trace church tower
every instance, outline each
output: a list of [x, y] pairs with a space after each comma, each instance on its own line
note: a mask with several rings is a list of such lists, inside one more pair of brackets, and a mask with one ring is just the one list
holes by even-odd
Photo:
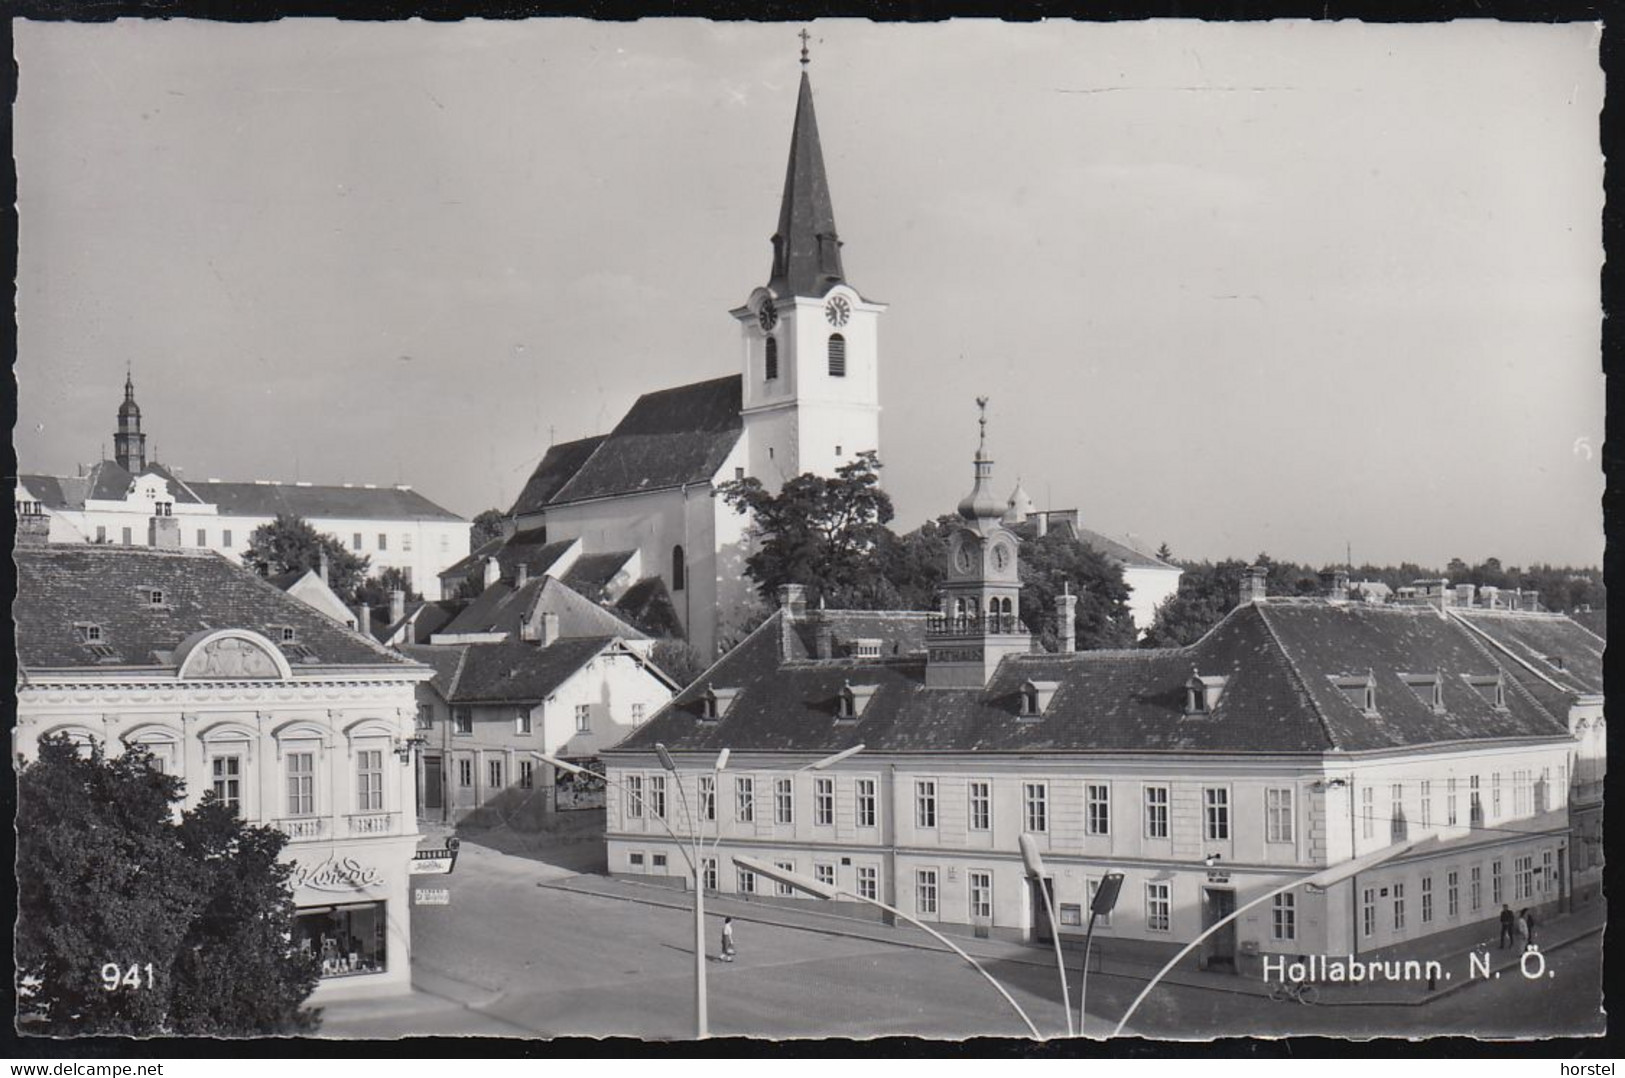
[[133, 474], [139, 475], [144, 469], [146, 464], [145, 436], [141, 430], [141, 413], [134, 397], [132, 376], [127, 372], [124, 400], [118, 410], [117, 427], [114, 438], [115, 460], [120, 467]]
[[941, 611], [928, 619], [926, 685], [931, 688], [984, 688], [1004, 656], [1030, 653], [1033, 639], [1019, 617], [1020, 582], [1018, 564], [1019, 539], [1001, 520], [1002, 510], [992, 490], [992, 459], [987, 455], [985, 441], [987, 397], [978, 398], [981, 431], [974, 461], [974, 487], [957, 508], [962, 521], [948, 537], [948, 576], [941, 588]]
[[879, 450], [878, 318], [887, 305], [866, 299], [846, 282], [807, 70], [807, 34], [804, 30], [799, 91], [769, 282], [753, 291], [745, 305], [730, 312], [741, 324], [743, 375], [742, 411], [750, 474], [775, 491], [785, 479], [807, 472], [828, 475], [866, 450]]

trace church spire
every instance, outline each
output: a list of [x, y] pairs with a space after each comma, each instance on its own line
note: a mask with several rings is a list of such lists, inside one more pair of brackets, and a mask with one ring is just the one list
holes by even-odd
[[132, 372], [127, 368], [124, 400], [118, 408], [114, 446], [116, 464], [130, 472], [138, 475], [146, 466], [146, 439], [141, 430], [141, 413], [134, 396]]
[[998, 522], [1001, 512], [991, 486], [993, 460], [986, 453], [987, 396], [981, 396], [976, 399], [979, 410], [979, 442], [974, 461], [975, 477], [973, 489], [958, 505], [958, 512], [962, 518], [984, 529]]
[[773, 237], [774, 254], [769, 288], [779, 297], [796, 296], [820, 297], [844, 279], [830, 193], [821, 150], [807, 65], [806, 31], [803, 31], [800, 86], [777, 233]]

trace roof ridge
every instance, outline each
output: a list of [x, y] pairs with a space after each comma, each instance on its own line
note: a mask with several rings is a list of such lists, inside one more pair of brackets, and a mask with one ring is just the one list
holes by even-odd
[[1290, 676], [1297, 684], [1332, 749], [1341, 751], [1345, 748], [1334, 734], [1328, 721], [1313, 693], [1309, 692], [1307, 680], [1266, 613], [1267, 603], [1254, 604], [1267, 633], [1287, 665]]
[[448, 682], [446, 692], [446, 696], [448, 703], [455, 697], [460, 681], [465, 669], [469, 649], [472, 645], [463, 644], [454, 646], [458, 649], [457, 663]]
[[[1502, 652], [1556, 690], [1566, 695], [1576, 695], [1575, 690], [1562, 686], [1512, 652], [1482, 630], [1470, 624], [1469, 620], [1458, 613], [1449, 620], [1468, 629], [1468, 640], [1476, 647], [1499, 669], [1501, 665], [1491, 648]], [[1552, 714], [1536, 696], [1516, 677], [1510, 677], [1510, 681], [1540, 711], [1553, 721], [1567, 729], [1567, 722]]]

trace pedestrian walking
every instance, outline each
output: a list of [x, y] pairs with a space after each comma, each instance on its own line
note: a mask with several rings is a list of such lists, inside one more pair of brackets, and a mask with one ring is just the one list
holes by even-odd
[[732, 963], [736, 952], [733, 934], [731, 917], [725, 917], [721, 932], [721, 961]]
[[1516, 929], [1516, 918], [1509, 905], [1504, 904], [1499, 916], [1500, 932], [1500, 949], [1505, 949], [1514, 943], [1514, 936]]
[[1535, 920], [1530, 910], [1526, 908], [1521, 912], [1522, 932], [1525, 948], [1533, 947], [1535, 943]]

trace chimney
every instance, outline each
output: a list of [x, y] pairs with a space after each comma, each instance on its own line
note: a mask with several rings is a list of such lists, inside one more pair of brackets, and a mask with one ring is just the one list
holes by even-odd
[[487, 557], [484, 566], [484, 587], [491, 587], [500, 580], [501, 572], [500, 564], [495, 557]]
[[399, 623], [405, 616], [405, 606], [406, 592], [401, 589], [395, 589], [390, 592], [390, 620], [389, 624], [394, 625]]
[[1035, 523], [1035, 536], [1039, 538], [1046, 536], [1048, 524], [1048, 510], [1035, 513], [1032, 518]]
[[526, 587], [528, 583], [529, 577], [528, 565], [522, 562], [516, 565], [515, 576], [515, 582], [514, 586], [516, 590]]
[[539, 620], [539, 644], [543, 647], [549, 646], [560, 638], [560, 625], [558, 613], [547, 612], [540, 615]]
[[172, 516], [155, 516], [150, 519], [149, 538], [149, 545], [155, 548], [168, 549], [179, 549], [181, 545], [180, 521]]
[[1349, 573], [1343, 569], [1329, 569], [1322, 571], [1319, 575], [1324, 598], [1335, 600], [1345, 600], [1349, 597], [1350, 587]]
[[1244, 570], [1240, 588], [1240, 596], [1238, 605], [1246, 605], [1267, 597], [1267, 586], [1268, 568], [1261, 564], [1249, 566]]
[[319, 559], [318, 572], [321, 583], [325, 586], [330, 585], [330, 566], [328, 553], [325, 547], [319, 548]]
[[371, 636], [371, 608], [364, 602], [360, 602], [354, 607], [357, 620], [357, 631], [367, 636]]
[[804, 585], [796, 584], [783, 584], [778, 589], [778, 601], [782, 612], [781, 625], [781, 659], [788, 659], [794, 653], [795, 623], [803, 619], [806, 613], [806, 589]]
[[833, 631], [832, 627], [823, 615], [822, 607], [814, 619], [814, 633], [817, 659], [828, 659], [833, 658]]
[[50, 517], [45, 514], [20, 514], [17, 519], [16, 544], [20, 546], [38, 546], [48, 544]]
[[1463, 607], [1472, 607], [1474, 603], [1475, 586], [1470, 583], [1464, 583], [1455, 585], [1456, 599], [1456, 605]]
[[1076, 650], [1076, 627], [1075, 623], [1077, 602], [1077, 596], [1071, 595], [1068, 587], [1064, 593], [1056, 598], [1056, 608], [1058, 652], [1064, 654], [1073, 654]]

